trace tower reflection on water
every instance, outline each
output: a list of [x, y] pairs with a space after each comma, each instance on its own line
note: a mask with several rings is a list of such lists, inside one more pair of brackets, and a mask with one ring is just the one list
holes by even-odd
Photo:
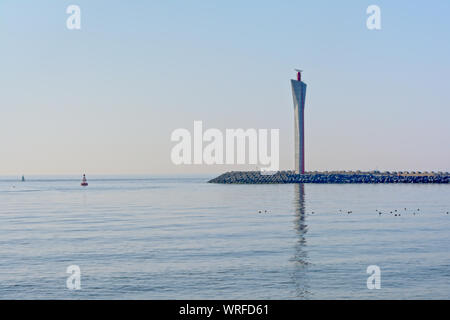
[[311, 297], [311, 292], [309, 291], [308, 278], [308, 269], [309, 265], [306, 247], [307, 243], [306, 237], [307, 229], [307, 225], [305, 219], [306, 215], [305, 208], [305, 188], [304, 184], [295, 184], [294, 187], [294, 229], [297, 235], [297, 239], [295, 243], [295, 252], [292, 259], [293, 265], [293, 273], [292, 275], [295, 286], [295, 296], [299, 298], [307, 299]]

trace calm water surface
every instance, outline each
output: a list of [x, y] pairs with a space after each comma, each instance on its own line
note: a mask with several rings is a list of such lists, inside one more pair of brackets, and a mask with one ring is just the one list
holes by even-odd
[[[217, 185], [205, 183], [210, 177], [92, 177], [87, 188], [80, 188], [78, 177], [30, 177], [25, 183], [6, 177], [0, 178], [0, 299], [7, 299], [252, 299], [390, 299], [437, 298], [450, 299], [450, 213], [450, 185]], [[66, 289], [66, 267], [77, 264], [81, 269], [81, 290], [75, 291]], [[381, 267], [381, 290], [367, 290], [367, 268], [370, 264]]]

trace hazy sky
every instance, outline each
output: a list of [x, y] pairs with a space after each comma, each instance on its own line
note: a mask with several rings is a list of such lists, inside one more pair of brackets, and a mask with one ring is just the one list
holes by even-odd
[[[193, 129], [193, 120], [202, 120], [205, 128], [280, 128], [282, 169], [293, 167], [293, 107], [289, 80], [295, 76], [293, 69], [299, 67], [305, 70], [303, 77], [308, 86], [305, 114], [306, 170], [359, 169], [402, 170], [450, 170], [450, 5], [449, 1], [248, 1], [92, 1], [34, 1], [0, 0], [0, 175], [36, 174], [220, 172], [237, 168], [212, 166], [174, 166], [170, 159], [170, 150], [176, 144], [170, 141], [170, 133], [177, 128]], [[81, 30], [68, 30], [66, 9], [71, 3], [81, 7]], [[371, 3], [381, 7], [381, 30], [368, 30], [366, 9]]]

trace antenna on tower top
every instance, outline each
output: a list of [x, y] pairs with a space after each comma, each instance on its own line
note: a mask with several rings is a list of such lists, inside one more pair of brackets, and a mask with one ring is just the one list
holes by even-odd
[[297, 80], [300, 81], [301, 81], [301, 73], [304, 71], [299, 69], [294, 69], [297, 73]]

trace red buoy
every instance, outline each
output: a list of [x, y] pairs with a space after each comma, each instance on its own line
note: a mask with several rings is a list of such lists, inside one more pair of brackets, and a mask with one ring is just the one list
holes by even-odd
[[82, 183], [81, 181], [81, 186], [88, 186], [88, 184], [87, 180], [85, 176], [85, 174], [83, 174]]

